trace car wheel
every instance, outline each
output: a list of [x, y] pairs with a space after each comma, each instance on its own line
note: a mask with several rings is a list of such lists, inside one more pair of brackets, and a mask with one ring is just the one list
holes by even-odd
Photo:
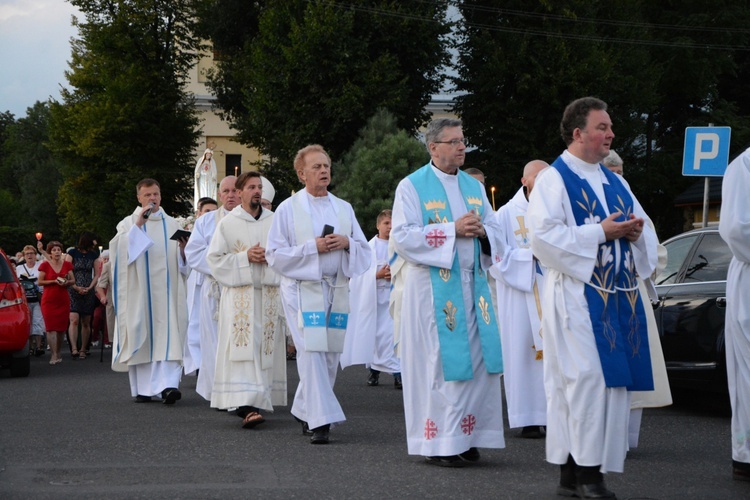
[[11, 358], [10, 363], [10, 373], [11, 377], [27, 377], [30, 372], [30, 357], [31, 356], [27, 355], [21, 358]]

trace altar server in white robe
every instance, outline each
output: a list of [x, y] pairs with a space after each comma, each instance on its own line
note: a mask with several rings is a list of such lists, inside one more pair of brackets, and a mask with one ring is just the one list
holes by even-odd
[[[654, 384], [654, 391], [631, 391], [631, 410], [629, 418], [628, 443], [629, 448], [634, 450], [638, 445], [642, 418], [644, 408], [653, 408], [667, 406], [672, 404], [671, 393], [657, 324], [651, 303], [658, 301], [658, 295], [653, 280], [660, 274], [667, 264], [667, 248], [658, 243], [657, 248], [657, 267], [651, 276], [644, 277], [638, 276], [638, 282], [646, 318]], [[614, 173], [624, 176], [624, 161], [613, 149], [601, 163]], [[654, 225], [650, 219], [646, 219], [646, 223], [655, 231]]]
[[183, 253], [185, 240], [176, 241], [169, 238], [179, 229], [179, 224], [160, 208], [160, 186], [155, 179], [143, 179], [136, 186], [137, 197], [141, 206], [117, 225], [117, 234], [110, 242], [113, 275], [112, 284], [116, 317], [116, 325], [113, 346], [112, 368], [116, 371], [128, 371], [132, 395], [137, 402], [150, 402], [153, 396], [160, 396], [165, 404], [173, 404], [182, 397], [178, 387], [182, 370], [182, 359], [187, 323], [186, 276], [188, 272]]
[[726, 292], [727, 296], [725, 332], [728, 384], [732, 411], [731, 426], [733, 478], [737, 480], [750, 480], [750, 294], [750, 217], [750, 148], [735, 159], [728, 167], [723, 180], [721, 214], [719, 230], [721, 236], [727, 243], [733, 255], [728, 271]]
[[502, 230], [499, 234], [505, 246], [511, 249], [506, 258], [498, 255], [490, 271], [495, 280], [497, 292], [497, 307], [503, 353], [504, 371], [503, 380], [510, 428], [522, 428], [521, 438], [543, 438], [547, 419], [547, 406], [543, 376], [543, 341], [541, 329], [541, 294], [543, 287], [543, 267], [532, 254], [526, 219], [529, 195], [532, 191], [537, 174], [550, 165], [540, 160], [533, 160], [524, 167], [521, 187], [510, 201], [496, 212], [495, 217]]
[[[183, 355], [183, 369], [185, 375], [191, 375], [196, 373], [200, 367], [201, 352], [200, 349], [200, 327], [199, 314], [200, 290], [203, 280], [203, 273], [190, 271], [187, 280], [187, 298], [188, 326], [185, 345]], [[195, 215], [196, 220], [206, 213], [214, 211], [218, 208], [217, 202], [211, 198], [206, 197], [199, 199], [198, 206], [198, 210]]]
[[388, 249], [392, 218], [392, 210], [386, 209], [379, 213], [376, 226], [379, 233], [369, 241], [372, 253], [371, 265], [367, 272], [350, 280], [350, 298], [352, 314], [346, 334], [344, 350], [341, 359], [342, 368], [356, 364], [365, 364], [369, 369], [368, 386], [379, 386], [379, 377], [381, 372], [391, 373], [394, 378], [394, 385], [397, 390], [402, 389], [399, 358], [395, 354], [394, 333], [394, 324], [389, 311], [391, 281], [390, 277], [391, 273], [388, 261]]
[[[431, 161], [399, 183], [395, 194], [391, 243], [401, 263], [392, 264], [395, 298], [394, 310], [400, 310], [400, 318], [395, 318], [401, 360], [408, 454], [425, 456], [426, 463], [441, 466], [458, 467], [480, 460], [479, 448], [504, 448], [500, 375], [502, 371], [501, 345], [485, 273], [491, 264], [491, 246], [496, 244], [495, 232], [497, 228], [483, 186], [476, 179], [458, 169], [464, 163], [466, 146], [460, 120], [443, 118], [431, 121], [424, 136]], [[496, 249], [501, 256], [504, 250]]]
[[195, 224], [185, 250], [187, 262], [193, 272], [199, 272], [202, 276], [202, 283], [199, 294], [198, 309], [201, 355], [198, 377], [196, 383], [196, 392], [210, 402], [216, 364], [218, 307], [221, 287], [211, 274], [211, 270], [206, 260], [206, 255], [214, 233], [219, 222], [241, 202], [235, 185], [238, 178], [230, 175], [222, 179], [219, 188], [219, 200], [222, 205], [219, 209], [205, 217], [199, 218]]
[[598, 164], [607, 155], [614, 136], [606, 102], [588, 96], [572, 102], [565, 110], [560, 129], [568, 149], [536, 178], [527, 213], [533, 253], [547, 269], [542, 299], [542, 329], [544, 337], [544, 374], [548, 405], [546, 455], [549, 462], [561, 465], [561, 476], [557, 491], [559, 495], [587, 498], [610, 498], [615, 495], [604, 484], [603, 472], [623, 472], [628, 443], [629, 390], [653, 390], [653, 385], [645, 317], [635, 274], [650, 276], [656, 267], [656, 234], [644, 222], [647, 217], [625, 180]]
[[267, 237], [274, 214], [260, 205], [263, 181], [258, 172], [253, 171], [240, 174], [236, 184], [242, 203], [219, 222], [206, 257], [213, 276], [223, 286], [219, 308], [218, 343], [214, 381], [211, 399], [211, 407], [225, 410], [234, 409], [243, 417], [243, 428], [252, 428], [265, 421], [259, 410], [273, 411], [273, 406], [286, 405], [286, 340], [281, 320], [282, 312], [279, 296], [279, 275], [268, 267], [265, 257]]
[[366, 271], [370, 265], [371, 250], [349, 203], [329, 193], [327, 189], [331, 179], [331, 159], [320, 145], [310, 145], [300, 150], [295, 157], [294, 167], [305, 188], [280, 204], [275, 214], [269, 235], [266, 256], [269, 266], [282, 276], [281, 287], [282, 302], [288, 326], [292, 333], [297, 351], [297, 366], [300, 380], [290, 412], [302, 423], [304, 434], [312, 430], [311, 444], [325, 444], [329, 442], [330, 425], [345, 421], [344, 413], [333, 391], [339, 360], [343, 348], [349, 310], [349, 279]]

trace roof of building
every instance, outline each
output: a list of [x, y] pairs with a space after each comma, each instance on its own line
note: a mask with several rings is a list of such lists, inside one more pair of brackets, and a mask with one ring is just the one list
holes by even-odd
[[[677, 196], [674, 201], [676, 206], [703, 204], [704, 194], [704, 190], [705, 180], [702, 178], [698, 180], [686, 190]], [[721, 203], [721, 194], [723, 177], [710, 177], [709, 190], [709, 204]]]

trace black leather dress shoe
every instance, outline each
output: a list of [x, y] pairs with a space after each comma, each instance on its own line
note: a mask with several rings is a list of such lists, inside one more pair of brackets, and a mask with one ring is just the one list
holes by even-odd
[[163, 404], [167, 404], [170, 405], [181, 399], [181, 392], [176, 388], [166, 388], [162, 393]]
[[379, 384], [379, 379], [380, 371], [376, 370], [370, 369], [370, 374], [367, 381], [367, 385], [370, 386], [378, 386]]
[[313, 432], [309, 427], [307, 422], [304, 421], [300, 419], [295, 416], [295, 420], [301, 424], [302, 430], [302, 434], [304, 435], [308, 435], [312, 436]]
[[329, 444], [329, 437], [330, 423], [325, 425], [314, 429], [312, 429], [312, 436], [310, 439], [311, 444]]
[[149, 396], [137, 395], [135, 399], [135, 402], [138, 403], [148, 403], [152, 402], [152, 398]]
[[599, 499], [604, 498], [616, 498], [615, 493], [605, 488], [603, 481], [598, 483], [586, 484], [581, 484], [577, 485], [577, 489], [578, 497], [586, 499], [589, 498]]
[[477, 448], [473, 447], [468, 450], [458, 455], [460, 459], [469, 462], [478, 462], [480, 459], [480, 454]]
[[542, 426], [527, 426], [522, 429], [521, 433], [521, 437], [527, 439], [539, 439], [545, 436]]
[[394, 386], [396, 390], [403, 390], [402, 379], [401, 374], [399, 373], [394, 373]]
[[427, 464], [434, 465], [442, 467], [465, 467], [467, 464], [467, 462], [463, 460], [457, 455], [451, 456], [431, 456], [425, 457], [425, 461]]
[[571, 497], [578, 497], [577, 489], [575, 484], [567, 484], [560, 483], [557, 487], [556, 493], [558, 496]]
[[750, 471], [737, 467], [733, 467], [732, 476], [733, 480], [746, 481], [750, 481]]

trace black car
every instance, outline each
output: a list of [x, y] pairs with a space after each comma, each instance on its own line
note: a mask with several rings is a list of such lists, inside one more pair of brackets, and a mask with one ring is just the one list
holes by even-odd
[[659, 331], [670, 383], [673, 388], [685, 388], [724, 393], [728, 393], [727, 382], [724, 331], [725, 320], [727, 271], [732, 255], [726, 243], [722, 240], [716, 226], [689, 231], [674, 237], [663, 243], [668, 249], [668, 265], [655, 281], [659, 302], [654, 311]]

